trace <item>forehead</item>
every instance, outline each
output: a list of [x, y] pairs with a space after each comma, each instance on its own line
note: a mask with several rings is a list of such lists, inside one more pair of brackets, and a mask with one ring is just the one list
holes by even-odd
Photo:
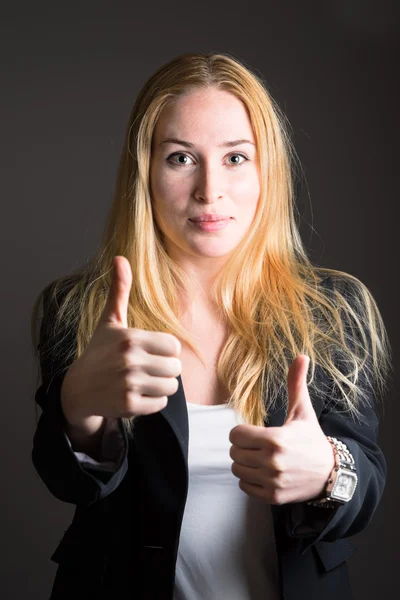
[[241, 100], [229, 92], [215, 89], [208, 89], [204, 90], [197, 90], [173, 100], [169, 105], [165, 106], [160, 115], [155, 128], [154, 136], [157, 141], [165, 137], [178, 137], [193, 142], [205, 140], [218, 142], [227, 139], [246, 138], [254, 141], [251, 124], [246, 107]]

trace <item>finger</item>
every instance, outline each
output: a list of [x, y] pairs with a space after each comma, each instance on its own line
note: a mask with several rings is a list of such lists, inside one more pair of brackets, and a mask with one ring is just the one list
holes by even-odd
[[291, 365], [289, 369], [287, 381], [288, 387], [288, 394], [290, 399], [294, 399], [296, 398], [307, 389], [306, 380], [310, 359], [308, 355], [298, 355], [294, 360]]
[[238, 478], [250, 484], [256, 485], [263, 486], [263, 474], [261, 469], [240, 465], [234, 461], [231, 466], [231, 470], [234, 475]]
[[241, 465], [255, 468], [256, 467], [263, 467], [265, 459], [259, 449], [244, 449], [237, 447], [239, 446], [232, 445], [230, 449], [230, 456], [232, 460]]
[[98, 324], [116, 324], [126, 328], [128, 327], [128, 318], [127, 320], [130, 291], [132, 283], [132, 273], [129, 261], [123, 256], [115, 256], [113, 262], [113, 267], [112, 280], [106, 304]]
[[239, 424], [230, 431], [229, 441], [240, 448], [257, 449], [265, 448], [266, 440], [268, 433], [265, 427], [246, 424]]

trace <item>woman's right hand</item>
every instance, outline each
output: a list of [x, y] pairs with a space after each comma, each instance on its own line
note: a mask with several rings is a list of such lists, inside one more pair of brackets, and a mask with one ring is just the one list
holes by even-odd
[[167, 397], [175, 393], [179, 385], [177, 378], [181, 373], [182, 365], [179, 357], [181, 350], [181, 343], [174, 335], [164, 332], [157, 332], [128, 327], [127, 322], [128, 305], [132, 279], [131, 267], [128, 260], [122, 256], [116, 256], [114, 260], [112, 282], [105, 307], [92, 338], [82, 354], [71, 366], [66, 373], [61, 390], [61, 402], [67, 421], [72, 425], [80, 426], [86, 422], [97, 420], [99, 427], [105, 418], [127, 418], [137, 415], [147, 415], [158, 412], [166, 406], [168, 401]]

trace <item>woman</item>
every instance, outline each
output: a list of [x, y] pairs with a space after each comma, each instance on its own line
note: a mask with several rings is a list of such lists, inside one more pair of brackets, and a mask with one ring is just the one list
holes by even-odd
[[284, 116], [269, 94], [263, 81], [242, 63], [227, 54], [182, 54], [153, 73], [139, 94], [130, 118], [118, 174], [114, 201], [98, 253], [83, 270], [48, 285], [34, 304], [33, 322], [43, 299], [43, 317], [38, 348], [43, 379], [35, 397], [42, 410], [33, 441], [32, 461], [38, 473], [54, 497], [76, 505], [74, 519], [51, 558], [59, 565], [50, 599], [123, 597], [162, 599], [351, 599], [346, 559], [356, 550], [349, 538], [367, 527], [380, 501], [386, 481], [386, 462], [378, 443], [377, 399], [384, 392], [390, 365], [388, 337], [378, 308], [367, 286], [349, 274], [312, 265], [302, 245], [294, 217], [294, 153]]

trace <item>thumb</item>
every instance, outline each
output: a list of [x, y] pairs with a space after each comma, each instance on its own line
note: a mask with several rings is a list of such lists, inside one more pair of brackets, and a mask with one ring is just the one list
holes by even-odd
[[116, 324], [126, 328], [128, 327], [127, 319], [129, 299], [132, 282], [132, 273], [129, 261], [123, 256], [115, 256], [113, 260], [113, 267], [112, 280], [106, 304], [98, 324]]
[[308, 355], [301, 354], [297, 356], [292, 363], [289, 369], [288, 376], [288, 409], [285, 424], [291, 421], [298, 420], [317, 420], [316, 414], [308, 391], [307, 380], [307, 373], [310, 360]]

